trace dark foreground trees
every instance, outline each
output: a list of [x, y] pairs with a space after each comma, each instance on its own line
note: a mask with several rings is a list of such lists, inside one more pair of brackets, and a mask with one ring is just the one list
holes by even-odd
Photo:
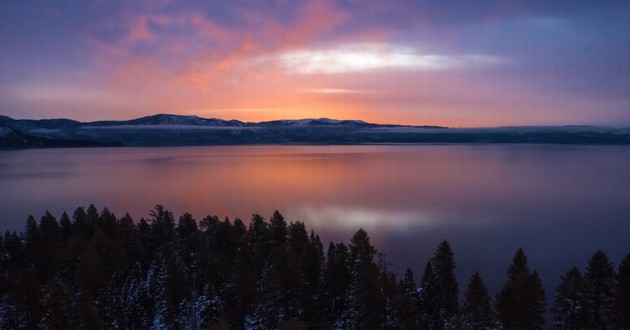
[[480, 330], [496, 328], [497, 324], [495, 314], [492, 309], [489, 294], [478, 271], [471, 278], [465, 293], [465, 298], [462, 307], [462, 321], [466, 329]]
[[506, 328], [515, 330], [542, 329], [545, 321], [544, 316], [546, 303], [545, 300], [545, 293], [542, 287], [542, 283], [536, 270], [531, 272], [527, 263], [527, 259], [523, 250], [518, 249], [507, 271], [507, 280], [497, 296], [496, 302], [496, 306], [500, 321]]
[[561, 281], [556, 290], [556, 295], [554, 303], [551, 309], [555, 320], [553, 325], [553, 329], [589, 329], [593, 328], [592, 314], [590, 304], [587, 298], [587, 282], [583, 277], [579, 269], [575, 267], [568, 271], [561, 277]]
[[[545, 307], [544, 291], [537, 272], [529, 270], [525, 253], [519, 248], [508, 270], [506, 282], [493, 303], [480, 275], [476, 272], [469, 280], [460, 309], [458, 284], [455, 275], [455, 255], [447, 240], [440, 243], [418, 281], [410, 269], [398, 281], [372, 243], [367, 232], [359, 228], [348, 244], [330, 242], [326, 251], [319, 237], [300, 222], [287, 222], [278, 211], [268, 220], [255, 214], [247, 226], [239, 219], [232, 221], [209, 216], [197, 221], [188, 213], [177, 219], [165, 208], [158, 206], [151, 212], [151, 218], [135, 222], [128, 214], [119, 219], [106, 209], [100, 212], [91, 206], [77, 209], [71, 217], [64, 213], [58, 220], [47, 211], [39, 222], [29, 216], [23, 233], [7, 232], [0, 236], [0, 329], [298, 329], [538, 329], [543, 327]], [[629, 329], [630, 254], [622, 261], [617, 274], [604, 253], [598, 251], [591, 259], [583, 277], [578, 269], [572, 269], [562, 277], [552, 308], [555, 329]]]

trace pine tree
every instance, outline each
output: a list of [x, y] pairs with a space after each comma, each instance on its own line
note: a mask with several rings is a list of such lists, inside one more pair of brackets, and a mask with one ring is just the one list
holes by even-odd
[[401, 302], [401, 292], [400, 287], [397, 282], [395, 274], [387, 269], [387, 264], [384, 255], [380, 254], [379, 267], [381, 286], [381, 290], [384, 302], [383, 313], [383, 322], [382, 327], [388, 329], [399, 329], [403, 328], [403, 321], [401, 318], [401, 311], [402, 307]]
[[93, 245], [89, 244], [85, 248], [78, 256], [77, 269], [77, 273], [76, 275], [79, 280], [79, 283], [89, 295], [91, 297], [97, 297], [99, 292], [106, 284], [108, 276], [108, 273], [103, 261], [98, 255]]
[[89, 292], [85, 291], [80, 291], [78, 297], [78, 306], [76, 314], [74, 316], [76, 324], [76, 329], [104, 329], [101, 317], [95, 304], [92, 296]]
[[21, 234], [22, 238], [24, 242], [24, 260], [26, 264], [34, 264], [40, 249], [40, 235], [38, 226], [33, 216], [30, 214], [26, 221], [25, 232]]
[[323, 274], [323, 286], [325, 290], [324, 294], [327, 305], [325, 309], [330, 324], [342, 324], [343, 318], [343, 313], [348, 309], [348, 293], [352, 279], [352, 275], [349, 264], [350, 258], [348, 248], [342, 243], [335, 244], [331, 242], [327, 250], [326, 265]]
[[612, 307], [616, 283], [616, 275], [612, 264], [604, 252], [598, 250], [589, 261], [585, 275], [588, 301], [591, 307], [593, 323], [595, 329], [603, 330], [608, 329], [612, 326]]
[[477, 271], [470, 280], [465, 293], [465, 297], [461, 312], [462, 314], [462, 320], [467, 329], [476, 330], [490, 329], [496, 326], [496, 323], [493, 310], [492, 310], [490, 302], [490, 297], [481, 277]]
[[119, 324], [121, 328], [138, 329], [149, 328], [152, 323], [155, 305], [151, 299], [150, 294], [149, 281], [155, 273], [145, 271], [141, 263], [136, 263], [131, 268], [125, 279], [121, 284], [121, 299], [120, 303], [122, 312], [119, 316]]
[[59, 224], [61, 228], [61, 232], [62, 238], [64, 242], [64, 247], [67, 248], [68, 242], [72, 236], [73, 232], [73, 228], [72, 223], [66, 212], [63, 212], [63, 213], [59, 220]]
[[419, 298], [420, 324], [422, 329], [438, 329], [437, 297], [437, 289], [436, 280], [431, 263], [427, 261], [419, 287]]
[[300, 256], [301, 268], [307, 282], [312, 295], [317, 295], [321, 286], [322, 276], [322, 268], [324, 261], [323, 246], [319, 237], [312, 232], [311, 233], [307, 241], [305, 247], [304, 247]]
[[431, 260], [431, 265], [433, 269], [433, 273], [435, 280], [435, 306], [437, 314], [437, 322], [436, 326], [439, 328], [444, 328], [452, 317], [455, 316], [459, 309], [458, 298], [458, 284], [454, 274], [455, 265], [454, 258], [454, 254], [448, 242], [445, 240], [438, 245], [434, 256]]
[[35, 256], [36, 268], [35, 268], [42, 282], [47, 282], [56, 271], [60, 264], [62, 255], [58, 245], [62, 238], [61, 229], [55, 217], [47, 211], [46, 211], [39, 224], [37, 248]]
[[110, 209], [104, 208], [101, 212], [99, 218], [97, 229], [101, 231], [108, 237], [112, 238], [117, 235], [118, 228], [118, 221], [115, 215], [108, 210]]
[[271, 250], [271, 232], [268, 224], [263, 217], [255, 213], [252, 217], [246, 236], [248, 251], [252, 261], [256, 273], [260, 274], [267, 258]]
[[299, 263], [300, 271], [304, 276], [306, 295], [305, 293], [306, 303], [304, 320], [310, 327], [321, 328], [327, 324], [324, 316], [326, 303], [322, 285], [323, 281], [323, 271], [324, 259], [323, 246], [319, 237], [312, 232], [306, 244], [299, 259]]
[[200, 231], [198, 229], [197, 223], [190, 213], [184, 213], [179, 219], [176, 229], [175, 228], [178, 254], [187, 270], [196, 273], [196, 269], [199, 265], [196, 263], [198, 254], [200, 253], [202, 244]]
[[38, 324], [38, 327], [42, 329], [63, 329], [68, 328], [74, 321], [72, 318], [72, 293], [68, 287], [58, 281], [53, 281], [44, 286], [41, 301], [45, 312]]
[[377, 251], [370, 243], [368, 234], [363, 229], [359, 229], [354, 235], [351, 240], [350, 251], [350, 267], [352, 275], [352, 280], [349, 292], [348, 309], [344, 312], [345, 327], [352, 329], [379, 328], [383, 325], [384, 303], [384, 299], [379, 282], [379, 269], [373, 259]]
[[619, 267], [618, 278], [614, 306], [614, 317], [616, 328], [619, 329], [630, 330], [630, 254], [629, 252], [621, 262]]
[[170, 255], [162, 251], [156, 260], [155, 271], [154, 275], [149, 279], [148, 284], [153, 294], [153, 300], [156, 304], [152, 327], [156, 329], [174, 329], [180, 327], [184, 312], [180, 309], [182, 301], [190, 297], [190, 288], [186, 283], [181, 264], [179, 264], [174, 256]]
[[287, 224], [282, 215], [276, 210], [271, 217], [269, 226], [271, 234], [271, 242], [275, 244], [286, 244], [287, 228]]
[[270, 219], [271, 245], [271, 250], [264, 267], [259, 283], [261, 290], [261, 299], [255, 312], [254, 321], [265, 328], [277, 328], [281, 322], [296, 319], [302, 319], [308, 294], [306, 284], [296, 258], [291, 257], [286, 242], [287, 226], [282, 215], [277, 210]]
[[414, 329], [419, 327], [419, 321], [420, 315], [419, 308], [420, 300], [416, 284], [412, 270], [407, 268], [399, 285], [400, 289], [400, 304], [399, 317], [402, 329]]
[[504, 285], [497, 296], [496, 303], [496, 308], [501, 322], [507, 329], [521, 330], [542, 329], [544, 324], [545, 300], [545, 294], [537, 271], [531, 272], [527, 263], [527, 259], [522, 249], [518, 249], [507, 271], [508, 280]]
[[556, 295], [554, 303], [551, 310], [554, 317], [553, 329], [560, 330], [573, 330], [588, 329], [592, 328], [592, 323], [590, 307], [586, 295], [586, 283], [579, 270], [574, 267], [561, 277], [561, 281], [556, 290]]
[[242, 328], [248, 315], [251, 314], [254, 307], [258, 302], [259, 298], [259, 294], [256, 283], [257, 278], [253, 267], [249, 261], [250, 257], [246, 249], [242, 249], [235, 262], [231, 276], [225, 285], [224, 292], [224, 296], [226, 300], [226, 311], [228, 311], [227, 317], [230, 323], [234, 328], [238, 329]]
[[42, 305], [42, 296], [41, 283], [34, 271], [30, 268], [21, 268], [13, 267], [8, 274], [7, 285], [8, 289], [6, 293], [7, 303], [9, 307], [5, 312], [3, 319], [3, 328], [12, 329], [38, 329], [41, 318], [45, 311]]
[[287, 227], [288, 237], [287, 243], [290, 250], [295, 257], [300, 257], [303, 253], [305, 248], [308, 243], [308, 234], [305, 227], [304, 223], [298, 221], [294, 223], [293, 222]]
[[151, 218], [150, 230], [148, 240], [149, 249], [158, 252], [164, 249], [171, 249], [170, 243], [174, 240], [175, 223], [173, 215], [170, 211], [166, 210], [162, 205], [156, 205], [154, 210], [150, 211]]

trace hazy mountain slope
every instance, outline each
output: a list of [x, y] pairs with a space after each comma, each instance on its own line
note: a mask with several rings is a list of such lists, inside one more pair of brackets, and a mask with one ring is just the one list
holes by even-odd
[[0, 123], [0, 149], [9, 148], [9, 149], [22, 148], [47, 148], [70, 147], [91, 147], [110, 146], [121, 145], [118, 143], [105, 143], [91, 140], [59, 139], [49, 138], [27, 134], [13, 128], [5, 126], [3, 123]]

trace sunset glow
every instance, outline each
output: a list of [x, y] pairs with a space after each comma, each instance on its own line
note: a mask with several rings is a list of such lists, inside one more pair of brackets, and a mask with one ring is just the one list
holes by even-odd
[[168, 113], [253, 121], [302, 118], [360, 119], [378, 123], [461, 126], [590, 124], [603, 125], [630, 125], [630, 4], [622, 1], [593, 2], [503, 1], [463, 2], [451, 6], [432, 1], [334, 1], [324, 0], [282, 1], [160, 1], [124, 1], [46, 2], [4, 1], [0, 7], [0, 114], [18, 118], [70, 118], [79, 120], [130, 119], [157, 113]]

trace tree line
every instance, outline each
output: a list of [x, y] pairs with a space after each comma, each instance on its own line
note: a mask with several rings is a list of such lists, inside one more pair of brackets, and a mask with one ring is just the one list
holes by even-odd
[[[198, 222], [187, 212], [176, 221], [172, 213], [158, 204], [148, 218], [135, 221], [127, 214], [119, 219], [106, 208], [99, 212], [93, 205], [78, 208], [71, 217], [64, 213], [58, 220], [47, 211], [38, 222], [30, 215], [22, 232], [8, 232], [0, 236], [0, 329], [364, 329], [542, 329], [545, 323], [546, 297], [538, 272], [529, 268], [524, 250], [518, 249], [507, 269], [505, 282], [497, 295], [492, 298], [478, 272], [471, 276], [460, 303], [454, 253], [446, 240], [439, 244], [418, 282], [409, 268], [400, 280], [387, 267], [363, 229], [357, 230], [348, 244], [330, 242], [325, 250], [319, 236], [298, 221], [288, 223], [277, 210], [268, 220], [254, 213], [247, 227], [242, 220], [207, 216]], [[617, 270], [602, 251], [597, 251], [590, 259], [585, 272], [573, 267], [562, 276], [550, 308], [553, 315], [552, 329], [630, 329], [630, 253], [623, 259]]]

